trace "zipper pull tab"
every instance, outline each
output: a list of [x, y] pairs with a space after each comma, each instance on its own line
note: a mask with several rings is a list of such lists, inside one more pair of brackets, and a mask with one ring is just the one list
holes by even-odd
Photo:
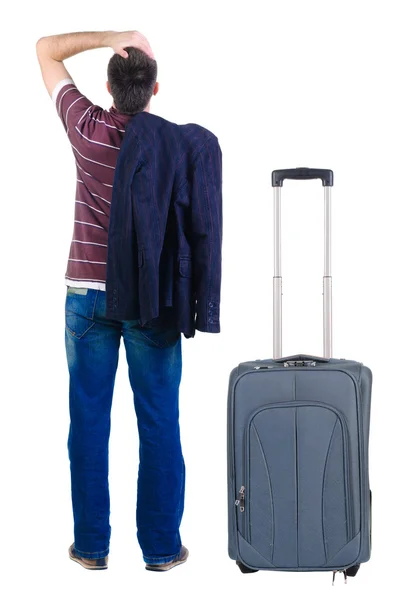
[[240, 510], [240, 512], [244, 512], [244, 507], [245, 491], [245, 487], [243, 486], [242, 485], [239, 491], [235, 503], [236, 506], [239, 506]]

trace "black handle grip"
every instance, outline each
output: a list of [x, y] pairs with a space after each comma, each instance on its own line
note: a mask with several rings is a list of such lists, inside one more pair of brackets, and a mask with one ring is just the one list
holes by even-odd
[[323, 186], [333, 186], [333, 171], [328, 169], [295, 168], [296, 169], [288, 169], [276, 170], [272, 172], [272, 187], [282, 187], [283, 181], [286, 179], [302, 180], [315, 179], [321, 179]]

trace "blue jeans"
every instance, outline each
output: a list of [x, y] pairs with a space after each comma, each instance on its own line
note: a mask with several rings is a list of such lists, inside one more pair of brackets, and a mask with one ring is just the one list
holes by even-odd
[[181, 448], [179, 422], [179, 387], [182, 373], [181, 334], [157, 319], [141, 328], [139, 320], [121, 321], [106, 319], [106, 292], [98, 290], [67, 287], [65, 310], [65, 338], [67, 359], [70, 376], [69, 393], [70, 426], [68, 440], [74, 525], [74, 544], [77, 554], [86, 558], [101, 558], [108, 555], [111, 531], [109, 522], [110, 504], [108, 477], [108, 448], [110, 432], [112, 400], [121, 335], [124, 341], [130, 382], [133, 391], [140, 443], [137, 500], [137, 536], [146, 563], [166, 563], [179, 555], [181, 547], [179, 529], [184, 506], [185, 467]]

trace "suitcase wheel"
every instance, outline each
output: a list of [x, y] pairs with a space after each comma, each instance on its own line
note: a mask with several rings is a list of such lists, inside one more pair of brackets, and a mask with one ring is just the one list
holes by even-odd
[[360, 567], [360, 565], [359, 564], [348, 568], [347, 570], [346, 568], [346, 575], [350, 577], [355, 577]]
[[237, 566], [238, 566], [242, 573], [246, 574], [247, 573], [254, 573], [258, 572], [258, 570], [252, 569], [243, 564], [241, 561], [236, 561]]

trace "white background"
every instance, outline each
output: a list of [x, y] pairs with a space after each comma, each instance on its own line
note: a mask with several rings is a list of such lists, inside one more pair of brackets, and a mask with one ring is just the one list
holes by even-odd
[[[9, 5], [2, 37], [2, 296], [1, 504], [2, 598], [112, 598], [187, 599], [196, 596], [322, 598], [343, 594], [345, 598], [387, 594], [400, 587], [402, 520], [401, 470], [403, 401], [401, 386], [402, 358], [401, 265], [402, 249], [401, 144], [402, 137], [401, 26], [398, 1], [235, 1], [71, 2], [61, 4], [39, 1]], [[181, 428], [187, 471], [186, 505], [181, 534], [191, 553], [188, 563], [162, 576], [146, 572], [136, 538], [135, 514], [138, 439], [123, 343], [114, 397], [110, 446], [111, 542], [109, 569], [95, 575], [69, 560], [67, 550], [73, 538], [68, 455], [68, 376], [64, 344], [65, 272], [73, 226], [75, 171], [73, 156], [63, 128], [41, 80], [34, 47], [38, 37], [62, 32], [139, 29], [150, 39], [159, 65], [160, 92], [152, 103], [152, 112], [178, 123], [197, 122], [217, 134], [223, 151], [224, 226], [221, 334], [202, 334], [183, 342], [184, 369], [181, 390]], [[373, 555], [344, 587], [341, 575], [332, 589], [330, 573], [261, 573], [243, 576], [227, 555], [226, 408], [229, 372], [241, 361], [272, 356], [272, 209], [271, 170], [298, 166], [325, 167], [334, 169], [333, 218], [334, 356], [361, 360], [374, 371], [369, 474], [373, 491]], [[323, 194], [320, 182], [285, 183], [283, 190], [283, 249], [284, 355], [301, 352], [320, 354], [323, 251]], [[105, 89], [106, 65], [112, 51], [103, 48], [65, 61], [81, 92], [108, 109], [112, 102]]]

